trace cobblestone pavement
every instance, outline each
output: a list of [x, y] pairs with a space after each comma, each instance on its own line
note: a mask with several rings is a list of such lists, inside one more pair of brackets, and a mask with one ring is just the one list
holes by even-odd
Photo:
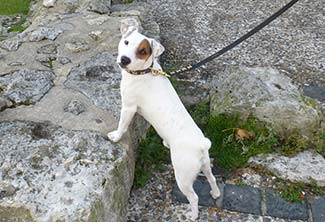
[[[129, 200], [128, 211], [128, 221], [161, 221], [165, 222], [188, 221], [185, 217], [184, 214], [187, 210], [188, 205], [175, 200], [174, 190], [173, 192], [174, 177], [172, 167], [168, 164], [163, 172], [156, 172], [145, 187], [137, 189], [133, 189]], [[198, 221], [203, 222], [209, 221], [240, 222], [297, 222], [308, 221], [307, 217], [305, 220], [287, 219], [295, 214], [286, 215], [287, 211], [283, 214], [282, 208], [286, 207], [285, 204], [278, 199], [276, 199], [277, 202], [272, 201], [266, 202], [271, 204], [276, 203], [276, 204], [267, 209], [277, 211], [279, 217], [265, 216], [260, 216], [261, 212], [255, 212], [258, 214], [234, 212], [236, 211], [223, 209], [217, 206], [210, 207], [200, 206], [200, 212]], [[245, 206], [239, 206], [239, 210], [236, 200], [236, 197], [251, 198], [247, 201], [255, 201], [254, 196], [243, 187], [228, 185], [229, 187], [225, 198], [229, 200], [228, 203], [223, 203], [223, 208], [244, 211], [246, 210], [254, 212], [254, 203]], [[302, 218], [308, 216], [309, 212], [301, 213], [299, 206], [290, 207], [291, 212], [296, 210], [297, 211], [295, 215]], [[324, 210], [320, 207], [325, 205], [324, 198], [316, 200], [319, 202], [315, 205], [320, 209], [314, 210], [314, 212], [319, 211], [319, 217]], [[323, 222], [325, 218], [321, 217], [317, 218], [315, 216], [313, 222]], [[266, 194], [266, 198], [276, 198], [271, 193]], [[235, 191], [235, 196], [230, 195]], [[250, 187], [247, 189], [258, 189]], [[257, 205], [261, 204], [259, 199]]]

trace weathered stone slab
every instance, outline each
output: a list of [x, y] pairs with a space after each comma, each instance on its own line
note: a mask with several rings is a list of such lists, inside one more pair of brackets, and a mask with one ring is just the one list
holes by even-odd
[[64, 30], [60, 29], [57, 27], [38, 27], [38, 28], [30, 32], [26, 38], [23, 39], [26, 41], [36, 42], [47, 39], [54, 41], [59, 35], [63, 33]]
[[11, 73], [9, 73], [3, 76], [0, 76], [0, 85], [1, 89], [0, 91], [0, 95], [8, 99], [13, 102], [18, 103], [26, 102], [33, 103], [41, 99], [54, 85], [53, 81], [55, 76], [53, 72], [49, 71], [32, 70], [26, 69], [22, 69]]
[[95, 1], [91, 1], [88, 6], [88, 10], [91, 11], [96, 12], [100, 14], [108, 14], [110, 13], [111, 1], [107, 0], [93, 0]]
[[11, 38], [13, 39], [8, 39], [3, 41], [0, 43], [0, 47], [10, 52], [13, 51], [19, 50], [18, 49], [22, 43], [22, 41], [20, 39], [16, 38]]
[[98, 132], [86, 130], [68, 130], [46, 123], [38, 123], [23, 121], [0, 122], [0, 178], [7, 185], [6, 193], [0, 197], [0, 221], [10, 222], [15, 221], [34, 221], [26, 218], [33, 218], [37, 221], [118, 221], [124, 217], [127, 201], [132, 179], [132, 174], [129, 168], [129, 159], [125, 150], [118, 145], [112, 144]]
[[324, 222], [325, 220], [325, 196], [318, 196], [320, 197], [315, 197], [313, 201], [311, 206], [313, 219], [313, 222]]
[[7, 108], [13, 105], [12, 102], [5, 98], [1, 97], [0, 98], [0, 111], [2, 111]]
[[69, 112], [75, 114], [73, 115], [78, 115], [83, 112], [85, 112], [86, 109], [84, 104], [78, 100], [76, 99], [72, 99], [74, 100], [70, 100], [67, 104], [65, 104], [64, 108], [63, 108], [65, 112]]
[[[223, 184], [218, 184], [219, 189], [221, 193], [221, 195], [218, 199], [214, 200], [210, 194], [211, 189], [209, 184], [207, 180], [202, 178], [199, 178], [194, 182], [193, 187], [199, 198], [199, 205], [204, 206], [208, 206], [212, 207], [214, 206], [221, 207], [222, 205]], [[174, 186], [172, 192], [173, 198], [178, 201], [182, 203], [188, 203], [187, 199], [179, 189], [175, 181]]]
[[57, 0], [43, 0], [43, 6], [47, 8], [53, 7], [56, 1]]
[[253, 187], [247, 186], [238, 186], [230, 184], [226, 184], [224, 189], [223, 206], [224, 209], [235, 211], [254, 214], [261, 215], [261, 194], [259, 189]]
[[283, 199], [278, 195], [272, 191], [270, 190], [265, 190], [266, 200], [266, 215], [294, 220], [308, 220], [307, 205], [305, 201], [304, 201], [300, 203], [294, 203], [288, 202]]
[[301, 153], [300, 153], [294, 157], [289, 157], [281, 156], [278, 154], [258, 155], [258, 156], [250, 158], [249, 161], [252, 164], [259, 165], [264, 167], [269, 170], [273, 173], [278, 177], [295, 182], [311, 183], [316, 180], [318, 186], [325, 187], [325, 159], [321, 155], [312, 153], [311, 151], [306, 151]]
[[86, 51], [90, 49], [89, 44], [86, 40], [80, 39], [72, 39], [71, 41], [65, 44], [65, 47], [70, 50], [70, 51], [74, 53], [78, 53], [84, 51]]
[[293, 84], [291, 80], [277, 70], [270, 68], [258, 68], [236, 67], [229, 67], [224, 72], [217, 74], [211, 84], [215, 88], [216, 92], [212, 95], [211, 102], [211, 111], [212, 115], [217, 115], [221, 113], [239, 113], [244, 117], [251, 114], [260, 121], [268, 123], [276, 131], [281, 133], [287, 130], [298, 130], [305, 135], [309, 135], [320, 127], [320, 111], [315, 103], [304, 97], [299, 90], [297, 86]]
[[57, 49], [58, 45], [56, 44], [48, 44], [44, 45], [37, 49], [37, 53], [42, 54], [55, 54], [57, 53]]
[[116, 63], [116, 59], [111, 53], [107, 52], [103, 52], [97, 54], [97, 55], [84, 63], [72, 69], [68, 76], [68, 80], [63, 84], [68, 87], [79, 91], [91, 99], [95, 105], [107, 110], [112, 111], [117, 116], [119, 115], [120, 105], [120, 94], [119, 85], [121, 77], [120, 70]]

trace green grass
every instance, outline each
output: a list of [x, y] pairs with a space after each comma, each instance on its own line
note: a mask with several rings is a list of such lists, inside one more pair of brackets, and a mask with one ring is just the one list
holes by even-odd
[[[225, 170], [229, 170], [246, 166], [249, 158], [262, 153], [269, 153], [274, 151], [274, 147], [279, 141], [272, 131], [263, 124], [257, 121], [252, 117], [250, 117], [246, 120], [241, 120], [238, 115], [226, 115], [222, 114], [217, 116], [209, 116], [209, 103], [204, 103], [195, 106], [190, 109], [192, 116], [208, 138], [211, 140], [212, 144], [210, 151], [210, 156], [217, 160], [217, 164]], [[248, 139], [240, 139], [235, 133], [238, 128], [249, 132], [252, 137]], [[246, 148], [247, 152], [242, 152]]]
[[324, 157], [325, 157], [325, 129], [320, 129], [315, 135], [313, 139], [311, 141], [311, 147], [318, 153]]
[[294, 184], [294, 183], [284, 187], [280, 192], [280, 195], [281, 197], [289, 202], [302, 202], [304, 199], [303, 195], [302, 197], [303, 191], [303, 185], [299, 183], [300, 184]]
[[240, 186], [241, 187], [246, 186], [245, 182], [244, 182], [241, 180], [240, 180], [236, 182], [235, 183], [236, 186]]
[[31, 0], [0, 0], [0, 15], [5, 15], [22, 14], [28, 14]]
[[296, 183], [284, 180], [278, 178], [275, 183], [276, 187], [276, 189], [280, 194], [281, 197], [289, 202], [302, 202], [304, 199], [306, 194], [311, 195], [325, 195], [325, 189], [317, 185], [316, 181], [312, 181], [312, 183], [311, 184], [307, 184], [300, 182]]
[[161, 139], [157, 134], [153, 128], [150, 128], [146, 135], [145, 139], [140, 142], [137, 152], [137, 157], [135, 171], [134, 187], [136, 188], [145, 186], [150, 177], [152, 177], [153, 172], [159, 170], [163, 169], [164, 164], [170, 163], [169, 151], [170, 150], [163, 146]]

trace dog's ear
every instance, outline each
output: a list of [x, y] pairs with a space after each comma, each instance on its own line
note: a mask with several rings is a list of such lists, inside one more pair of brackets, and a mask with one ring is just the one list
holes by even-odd
[[136, 19], [132, 18], [128, 18], [121, 21], [121, 23], [120, 30], [123, 37], [125, 37], [131, 34], [132, 32], [140, 30], [139, 29], [139, 24]]
[[157, 41], [155, 39], [151, 39], [151, 45], [154, 57], [157, 57], [161, 55], [165, 50], [164, 46], [162, 45]]

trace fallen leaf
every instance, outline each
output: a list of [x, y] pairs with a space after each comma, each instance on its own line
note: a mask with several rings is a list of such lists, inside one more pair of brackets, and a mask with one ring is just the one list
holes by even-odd
[[251, 136], [249, 132], [245, 130], [241, 129], [238, 128], [236, 131], [236, 133], [235, 133], [237, 137], [240, 137], [242, 139], [250, 139]]
[[233, 184], [234, 184], [241, 181], [241, 178], [236, 178], [228, 180], [228, 183]]
[[209, 216], [214, 215], [218, 210], [218, 208], [214, 207], [213, 207], [209, 209], [208, 212]]

